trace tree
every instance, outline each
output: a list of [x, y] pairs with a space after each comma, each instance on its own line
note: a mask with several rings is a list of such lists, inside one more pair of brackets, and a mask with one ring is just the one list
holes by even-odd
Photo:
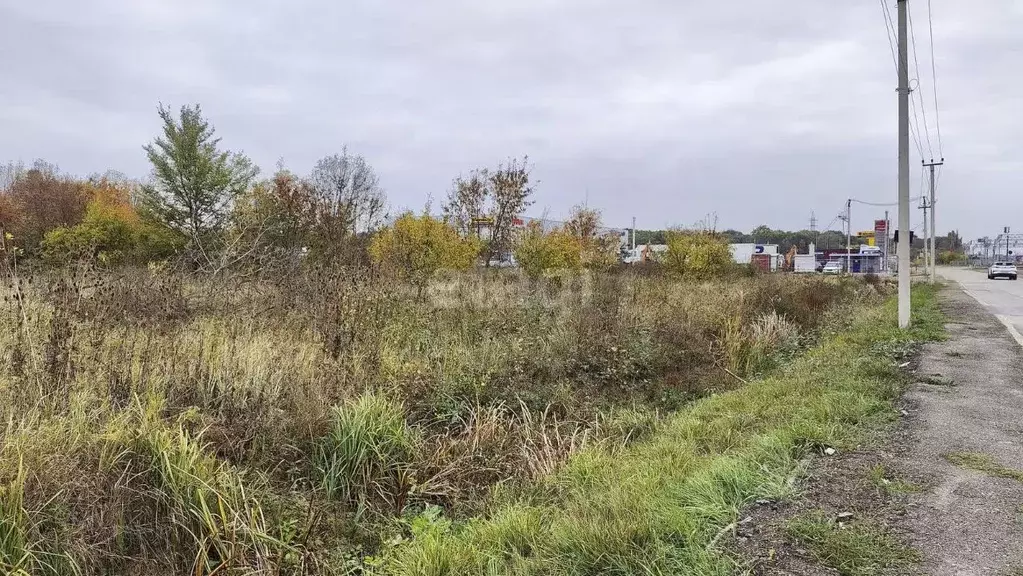
[[492, 197], [490, 238], [486, 246], [486, 262], [488, 266], [494, 257], [510, 251], [512, 246], [514, 221], [533, 203], [529, 200], [534, 190], [530, 184], [530, 170], [527, 156], [520, 161], [513, 159], [509, 160], [507, 164], [500, 166], [491, 176], [491, 193]]
[[949, 232], [946, 236], [936, 236], [935, 250], [939, 251], [954, 251], [952, 252], [962, 251], [964, 244], [957, 230], [954, 230]]
[[666, 243], [667, 230], [636, 230], [635, 236], [637, 245], [662, 245]]
[[31, 253], [38, 250], [41, 242], [46, 233], [56, 228], [72, 226], [81, 222], [85, 214], [89, 197], [84, 184], [70, 177], [61, 175], [57, 167], [42, 161], [36, 161], [29, 170], [15, 173], [13, 177], [6, 177], [8, 189], [4, 199], [0, 204], [0, 210], [5, 230], [14, 236], [14, 244]]
[[0, 166], [0, 254], [4, 251], [7, 244], [5, 234], [13, 235], [12, 230], [21, 219], [20, 211], [11, 194], [15, 183], [24, 176], [24, 166], [19, 163], [10, 163]]
[[240, 236], [243, 243], [261, 254], [272, 252], [292, 253], [309, 245], [316, 222], [315, 201], [310, 183], [281, 166], [271, 179], [258, 183], [236, 200], [232, 216], [229, 235]]
[[447, 203], [443, 207], [443, 213], [446, 220], [454, 226], [464, 236], [468, 236], [474, 231], [473, 220], [484, 216], [486, 202], [490, 194], [490, 175], [486, 168], [472, 171], [467, 178], [460, 177], [454, 181], [454, 185], [449, 194]]
[[378, 179], [373, 169], [362, 156], [350, 154], [344, 147], [340, 153], [325, 157], [317, 162], [309, 181], [316, 214], [316, 232], [318, 247], [323, 251], [333, 250], [360, 233], [369, 232], [380, 226], [384, 218], [386, 199], [378, 184]]
[[245, 155], [219, 150], [220, 139], [215, 137], [215, 130], [203, 116], [199, 106], [183, 106], [177, 119], [170, 109], [161, 105], [158, 113], [163, 123], [163, 135], [144, 148], [153, 167], [153, 183], [143, 187], [144, 206], [169, 227], [188, 236], [194, 264], [204, 265], [211, 263], [221, 238], [221, 233], [234, 200], [247, 189], [259, 171]]
[[398, 275], [416, 286], [420, 295], [436, 272], [443, 269], [464, 270], [470, 268], [480, 249], [476, 240], [464, 238], [449, 224], [426, 213], [419, 216], [408, 211], [396, 220], [392, 226], [378, 233], [371, 242], [369, 252], [375, 262], [393, 269]]
[[546, 234], [538, 222], [531, 222], [518, 240], [515, 252], [516, 259], [520, 267], [530, 279], [535, 280], [554, 270], [576, 270], [582, 265], [582, 247], [578, 239], [569, 230], [555, 230]]
[[619, 234], [613, 231], [602, 231], [602, 216], [600, 211], [576, 205], [573, 209], [571, 217], [565, 226], [565, 232], [575, 238], [581, 249], [581, 262], [584, 267], [591, 269], [608, 269], [615, 265], [618, 261], [621, 244], [621, 238]]
[[10, 162], [4, 165], [0, 165], [0, 197], [10, 193], [15, 183], [24, 177], [26, 170], [22, 162]]
[[[488, 231], [481, 234], [484, 247], [482, 251], [487, 265], [496, 257], [505, 255], [513, 249], [515, 224], [525, 209], [533, 203], [530, 199], [533, 192], [528, 157], [524, 157], [521, 161], [513, 158], [492, 172], [485, 169], [473, 171], [467, 179], [460, 178], [456, 180], [453, 190], [449, 193], [447, 203], [443, 206], [444, 214], [461, 233], [467, 236], [485, 227]], [[485, 218], [487, 223], [478, 227], [472, 224], [472, 219]]]
[[719, 234], [703, 231], [669, 231], [667, 237], [668, 250], [661, 257], [666, 269], [672, 273], [684, 277], [699, 280], [720, 276], [733, 268], [734, 262], [727, 240]]

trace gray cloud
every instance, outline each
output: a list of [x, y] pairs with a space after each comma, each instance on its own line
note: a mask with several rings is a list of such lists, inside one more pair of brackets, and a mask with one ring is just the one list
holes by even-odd
[[[586, 198], [613, 225], [627, 225], [634, 215], [647, 227], [693, 222], [716, 210], [722, 226], [748, 229], [763, 223], [780, 228], [805, 227], [812, 209], [826, 224], [849, 196], [882, 202], [896, 197], [895, 72], [879, 3], [742, 2], [565, 0], [398, 2], [152, 0], [144, 1], [0, 0], [0, 159], [46, 158], [73, 172], [88, 173], [114, 168], [139, 177], [149, 172], [141, 146], [157, 133], [156, 103], [201, 103], [228, 147], [246, 152], [268, 171], [282, 156], [293, 170], [307, 171], [318, 158], [347, 145], [372, 161], [394, 205], [419, 207], [428, 193], [439, 199], [458, 173], [528, 152], [540, 181], [536, 209], [558, 216]], [[1023, 2], [1006, 0], [973, 3], [933, 0], [944, 153], [949, 162], [940, 182], [939, 228], [960, 228], [967, 237], [994, 232], [1010, 214], [1023, 213], [1023, 197], [1015, 189], [1022, 166], [1014, 146], [1023, 124], [1017, 114], [1022, 84], [1013, 74], [1022, 49]], [[924, 1], [912, 0], [922, 90], [937, 156]], [[853, 225], [865, 226], [884, 209], [856, 210]], [[913, 190], [920, 189], [920, 171], [913, 168]]]

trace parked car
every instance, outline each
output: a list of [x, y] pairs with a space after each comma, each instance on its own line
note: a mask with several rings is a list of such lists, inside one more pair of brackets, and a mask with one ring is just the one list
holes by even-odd
[[997, 262], [992, 264], [988, 270], [988, 279], [1005, 278], [1016, 281], [1018, 272], [1015, 264], [1011, 262]]
[[823, 274], [842, 274], [844, 268], [842, 263], [837, 261], [828, 261], [824, 266], [822, 270]]

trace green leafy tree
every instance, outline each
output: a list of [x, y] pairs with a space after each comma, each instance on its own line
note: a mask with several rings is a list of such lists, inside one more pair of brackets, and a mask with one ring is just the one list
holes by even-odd
[[635, 230], [635, 240], [637, 245], [662, 245], [666, 243], [667, 231], [665, 230]]
[[687, 278], [701, 280], [724, 275], [734, 267], [734, 261], [726, 238], [716, 233], [703, 231], [669, 231], [667, 235], [668, 250], [661, 257], [664, 266], [671, 273]]
[[163, 123], [163, 135], [144, 148], [153, 167], [153, 183], [143, 187], [144, 204], [159, 220], [188, 237], [195, 264], [209, 263], [214, 256], [225, 222], [235, 198], [247, 189], [259, 171], [245, 155], [219, 150], [220, 139], [215, 137], [214, 127], [203, 116], [199, 106], [183, 106], [177, 118], [170, 109], [161, 105], [158, 113]]
[[398, 218], [392, 226], [381, 231], [372, 240], [369, 250], [371, 258], [377, 263], [391, 268], [400, 276], [415, 286], [421, 295], [430, 279], [441, 269], [464, 270], [471, 267], [479, 251], [477, 240], [463, 238], [453, 227], [443, 220], [424, 214], [418, 216], [408, 211]]
[[545, 233], [539, 223], [533, 221], [519, 238], [515, 252], [515, 256], [519, 266], [529, 278], [536, 280], [555, 270], [576, 270], [581, 267], [583, 250], [579, 239], [567, 230], [557, 230]]

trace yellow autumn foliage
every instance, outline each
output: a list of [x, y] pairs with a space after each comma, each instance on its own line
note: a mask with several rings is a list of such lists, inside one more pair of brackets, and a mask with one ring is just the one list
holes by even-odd
[[424, 214], [418, 216], [407, 211], [395, 221], [393, 225], [383, 230], [374, 237], [369, 248], [370, 255], [375, 263], [391, 268], [399, 275], [411, 283], [422, 288], [438, 270], [464, 270], [471, 267], [479, 252], [479, 246], [475, 239], [461, 237], [453, 227], [443, 220]]

